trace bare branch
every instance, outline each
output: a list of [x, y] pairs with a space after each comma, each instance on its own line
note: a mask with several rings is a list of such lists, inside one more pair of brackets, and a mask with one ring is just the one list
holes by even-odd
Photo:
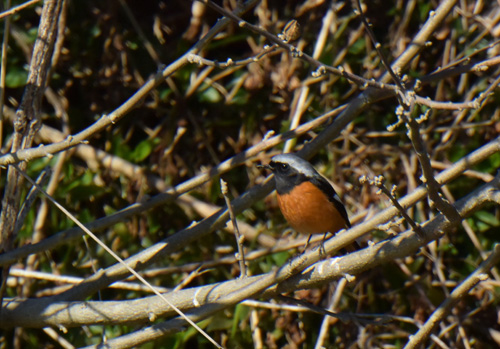
[[[30, 147], [41, 125], [40, 116], [43, 93], [47, 82], [55, 40], [57, 35], [57, 22], [61, 8], [61, 0], [51, 0], [44, 2], [38, 32], [38, 36], [34, 48], [26, 86], [21, 104], [17, 110], [14, 125], [14, 131], [11, 148], [12, 153], [22, 149]], [[16, 233], [15, 228], [20, 206], [20, 197], [23, 181], [16, 169], [9, 167], [2, 203], [2, 210], [0, 216], [0, 252], [4, 252], [12, 249]], [[0, 301], [3, 297], [9, 268], [7, 267], [2, 270], [2, 283], [0, 287]], [[23, 171], [26, 167], [26, 163], [19, 166]]]

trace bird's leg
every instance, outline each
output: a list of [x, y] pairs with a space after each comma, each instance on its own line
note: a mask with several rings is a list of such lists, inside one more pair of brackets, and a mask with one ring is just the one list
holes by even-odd
[[304, 248], [303, 252], [304, 254], [307, 249], [309, 245], [311, 239], [313, 235], [311, 234], [309, 234], [309, 236], [307, 240]]
[[326, 252], [324, 247], [324, 243], [325, 243], [328, 232], [325, 232], [323, 238], [319, 247], [320, 258], [323, 259], [325, 256], [326, 258]]

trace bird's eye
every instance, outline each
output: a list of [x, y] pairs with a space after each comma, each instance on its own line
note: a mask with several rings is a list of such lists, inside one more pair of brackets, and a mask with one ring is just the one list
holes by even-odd
[[280, 164], [280, 169], [283, 171], [288, 171], [289, 167], [290, 167], [289, 164], [283, 163]]

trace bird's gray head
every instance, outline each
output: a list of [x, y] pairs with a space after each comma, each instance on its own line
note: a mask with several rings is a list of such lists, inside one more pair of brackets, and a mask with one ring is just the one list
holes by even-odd
[[301, 158], [296, 155], [291, 153], [275, 155], [271, 160], [271, 161], [268, 167], [277, 176], [282, 176], [286, 177], [295, 175], [300, 174], [310, 178], [319, 175], [312, 165], [307, 161]]

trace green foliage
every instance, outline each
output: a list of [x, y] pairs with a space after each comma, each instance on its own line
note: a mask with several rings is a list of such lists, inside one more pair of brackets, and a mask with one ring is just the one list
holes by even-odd
[[[88, 138], [88, 145], [113, 157], [111, 162], [68, 148], [52, 195], [83, 223], [98, 223], [123, 209], [140, 206], [172, 186], [184, 185], [193, 177], [254, 146], [259, 146], [267, 132], [283, 133], [289, 131], [297, 108], [302, 108], [301, 125], [353, 100], [366, 89], [336, 75], [311, 76], [317, 68], [297, 55], [279, 48], [247, 65], [221, 68], [188, 63], [179, 67], [114, 124]], [[75, 135], [128, 101], [158, 70], [182, 57], [221, 16], [205, 7], [199, 27], [192, 29], [191, 2], [126, 2], [134, 18], [132, 22], [121, 2], [69, 1], [64, 35], [41, 108], [41, 122], [63, 132]], [[447, 295], [453, 286], [465, 279], [482, 261], [481, 254], [462, 227], [412, 255], [360, 273], [345, 287], [335, 311], [396, 315], [407, 319], [367, 325], [335, 322], [323, 344], [330, 348], [350, 348], [369, 336], [371, 347], [403, 347], [418, 327], [410, 319], [424, 321]], [[383, 175], [389, 188], [395, 184], [398, 200], [422, 184], [422, 170], [403, 123], [391, 130], [387, 129], [398, 122], [396, 97], [373, 101], [344, 129], [342, 134], [314, 156], [313, 162], [334, 183], [352, 218], [359, 215], [356, 225], [392, 204], [373, 187], [360, 185], [359, 176]], [[409, 76], [407, 87], [412, 88], [411, 78], [423, 79], [417, 94], [440, 101], [462, 102], [482, 93], [499, 73], [493, 63], [483, 72], [469, 71], [434, 81], [430, 75], [450, 62], [458, 67], [498, 56], [492, 32], [483, 29], [498, 4], [470, 2], [467, 8], [452, 12], [414, 58], [399, 74]], [[318, 46], [321, 63], [339, 66], [368, 80], [377, 80], [386, 73], [350, 3], [287, 1], [261, 3], [243, 18], [273, 34], [279, 34], [290, 19], [297, 19], [303, 32], [293, 44], [311, 57]], [[231, 201], [261, 182], [264, 173], [254, 167], [254, 162], [266, 163], [271, 155], [285, 150], [283, 141], [236, 168], [214, 176], [186, 194], [196, 201], [191, 204], [177, 200], [145, 210], [94, 232], [122, 258], [128, 258], [206, 218], [226, 203], [221, 194], [220, 177], [228, 183]], [[462, 115], [460, 110], [434, 108], [429, 117], [418, 122], [436, 173], [498, 137], [500, 93], [495, 93], [478, 109]], [[145, 268], [159, 273], [147, 278], [154, 284], [169, 288], [209, 285], [239, 277], [239, 264], [224, 262], [237, 251], [234, 235], [225, 231], [212, 231]], [[410, 5], [406, 2], [365, 2], [365, 12], [388, 60], [392, 63], [411, 43], [437, 3], [418, 0]], [[117, 262], [91, 240], [76, 239], [28, 258], [19, 258], [16, 265], [56, 275], [91, 277], [96, 269], [111, 267]], [[5, 107], [14, 112], [21, 101], [28, 74], [28, 58], [38, 34], [40, 2], [12, 16], [16, 35], [10, 37], [7, 58]], [[315, 347], [323, 318], [318, 314], [299, 314], [282, 309], [256, 309], [265, 347]], [[270, 41], [247, 28], [231, 23], [197, 54], [208, 60], [224, 62], [256, 57]], [[460, 323], [473, 343], [494, 347], [493, 342], [465, 325], [469, 313], [485, 314], [484, 304], [498, 311], [500, 287], [479, 285], [443, 322], [450, 334], [439, 337], [450, 347], [461, 347], [456, 323]], [[251, 308], [238, 303], [201, 322], [200, 326], [228, 348], [253, 348]], [[15, 242], [15, 248], [51, 237], [75, 226], [71, 220], [50, 204], [44, 219], [39, 197], [28, 213]], [[259, 232], [275, 239], [276, 246], [290, 241], [280, 233], [287, 228], [273, 194], [236, 217], [253, 228], [270, 227]], [[116, 324], [70, 328], [60, 335], [75, 346], [99, 345], [104, 337], [117, 338], [151, 324]], [[488, 204], [465, 218], [486, 253], [497, 243], [500, 223], [497, 205]], [[285, 265], [303, 250], [272, 252], [256, 238], [243, 242], [247, 252], [261, 251], [263, 255], [247, 262], [251, 275], [269, 273]], [[140, 348], [208, 348], [212, 345], [191, 326], [144, 345]], [[58, 292], [63, 283], [33, 279], [29, 286], [7, 287], [6, 296], [34, 298]], [[484, 185], [486, 176], [460, 175], [444, 188], [454, 203]], [[23, 347], [37, 348], [55, 346], [42, 330], [21, 328], [5, 337]], [[408, 223], [396, 217], [389, 224], [377, 226], [362, 243], [363, 247], [398, 236], [409, 229]], [[424, 224], [440, 213], [424, 199], [405, 209], [417, 223]], [[288, 294], [326, 308], [331, 296], [326, 287]], [[133, 300], [150, 296], [145, 291], [104, 289], [99, 297], [105, 300]], [[29, 160], [27, 173], [35, 179], [46, 166], [57, 169], [59, 156]], [[500, 165], [500, 152], [470, 169], [485, 175], [495, 175]], [[296, 151], [330, 125], [334, 118], [294, 139]], [[12, 119], [5, 115], [3, 150], [8, 153], [13, 130]], [[335, 11], [322, 46], [319, 37], [331, 6]], [[430, 107], [418, 104], [412, 116], [418, 120]], [[499, 330], [497, 321], [484, 322], [484, 328]], [[38, 219], [43, 221], [38, 235], [33, 231]], [[47, 136], [33, 144], [56, 142]], [[24, 199], [30, 186], [24, 185], [19, 192]], [[0, 186], [8, 185], [4, 170]]]
[[5, 82], [6, 86], [9, 88], [16, 88], [21, 87], [25, 85], [28, 77], [28, 72], [24, 69], [20, 69], [12, 68], [14, 69], [9, 69], [9, 70], [6, 75]]
[[160, 140], [157, 138], [153, 139], [147, 139], [140, 142], [132, 152], [130, 152], [130, 160], [133, 162], [138, 163], [143, 161], [150, 156], [155, 146], [159, 144]]

